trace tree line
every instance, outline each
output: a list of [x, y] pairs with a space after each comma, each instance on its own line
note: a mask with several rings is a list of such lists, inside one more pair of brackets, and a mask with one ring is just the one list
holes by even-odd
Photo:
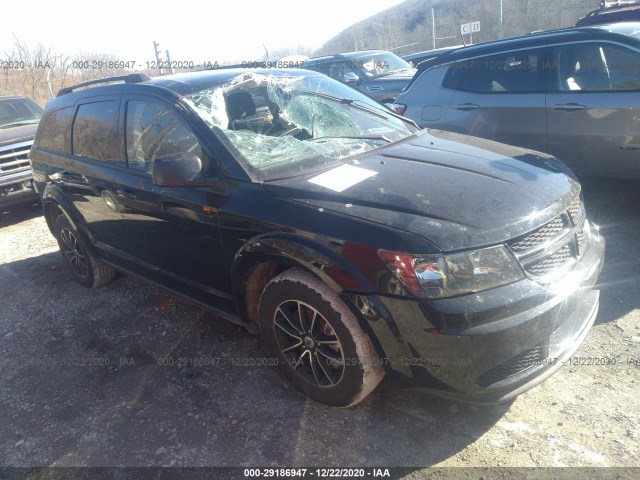
[[[522, 35], [532, 32], [573, 26], [578, 19], [600, 6], [601, 0], [408, 0], [351, 26], [326, 42], [314, 55], [321, 55], [366, 49], [378, 49], [391, 50], [401, 56], [434, 48], [458, 45], [471, 42], [471, 35], [460, 36], [461, 24], [479, 21], [481, 29], [472, 36], [473, 43], [477, 43]], [[500, 5], [502, 5], [502, 25], [500, 21]]]

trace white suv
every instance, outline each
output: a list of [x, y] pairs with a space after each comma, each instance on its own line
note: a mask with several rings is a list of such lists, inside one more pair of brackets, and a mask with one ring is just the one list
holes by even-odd
[[421, 64], [418, 73], [395, 102], [396, 111], [413, 120], [421, 126], [459, 132], [552, 154], [565, 162], [576, 172], [593, 175], [640, 177], [640, 23], [621, 23], [552, 31], [457, 49]]

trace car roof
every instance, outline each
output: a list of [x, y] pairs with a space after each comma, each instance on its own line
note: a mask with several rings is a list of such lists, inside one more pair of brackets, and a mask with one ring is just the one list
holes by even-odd
[[[322, 74], [305, 69], [269, 69], [247, 68], [221, 68], [217, 69], [205, 70], [149, 78], [145, 76], [134, 74], [132, 78], [140, 78], [136, 81], [121, 83], [115, 83], [87, 88], [81, 90], [73, 91], [77, 86], [62, 90], [58, 96], [47, 104], [47, 109], [63, 108], [72, 105], [79, 99], [101, 95], [128, 93], [148, 93], [153, 92], [163, 94], [176, 94], [182, 96], [206, 89], [221, 86], [244, 74], [249, 75], [253, 74], [279, 76], [313, 76]], [[100, 83], [106, 83], [110, 81], [122, 81], [125, 77], [113, 77], [103, 79]]]
[[29, 98], [25, 96], [13, 95], [15, 96], [0, 96], [0, 101], [11, 100], [21, 99], [25, 99], [33, 101]]
[[627, 3], [609, 6], [610, 7], [596, 9], [588, 13], [584, 17], [580, 18], [576, 24], [576, 26], [583, 26], [600, 23], [606, 23], [610, 21], [624, 21], [627, 19], [637, 18], [640, 13], [640, 2], [634, 3]]
[[194, 92], [209, 88], [213, 88], [231, 81], [237, 77], [246, 74], [250, 75], [253, 74], [288, 77], [286, 76], [302, 76], [319, 75], [321, 74], [304, 69], [244, 68], [232, 68], [228, 69], [217, 69], [183, 73], [153, 78], [147, 83], [161, 86], [172, 90], [180, 95], [187, 95]]
[[411, 61], [417, 58], [437, 56], [445, 52], [464, 47], [461, 45], [452, 46], [442, 47], [435, 49], [423, 51], [418, 52], [403, 56], [402, 58], [407, 61]]
[[364, 50], [351, 52], [347, 52], [338, 54], [333, 54], [324, 56], [309, 58], [304, 63], [313, 61], [315, 63], [326, 61], [331, 61], [349, 59], [362, 57], [370, 54], [391, 53], [386, 50], [382, 50], [373, 49], [369, 50]]
[[621, 22], [619, 23], [602, 24], [538, 32], [516, 37], [461, 47], [453, 50], [443, 52], [429, 61], [420, 64], [421, 70], [429, 67], [478, 55], [496, 53], [512, 48], [523, 48], [539, 46], [544, 46], [553, 41], [577, 41], [591, 39], [602, 39], [623, 40], [636, 43], [640, 46], [640, 40], [629, 35], [640, 31], [640, 22]]

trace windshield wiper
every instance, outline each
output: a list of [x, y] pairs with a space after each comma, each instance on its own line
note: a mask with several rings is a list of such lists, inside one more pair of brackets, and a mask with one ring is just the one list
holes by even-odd
[[5, 128], [23, 125], [27, 125], [35, 123], [37, 123], [41, 120], [37, 119], [32, 119], [30, 120], [23, 120], [1, 125], [0, 128]]
[[392, 140], [387, 137], [383, 135], [355, 135], [353, 136], [327, 136], [319, 137], [311, 139], [313, 141], [328, 139], [351, 139], [372, 140], [380, 140], [384, 141], [388, 143], [392, 143]]
[[400, 115], [391, 109], [381, 104], [375, 106], [380, 112], [380, 113], [363, 105], [356, 104], [353, 102], [360, 102], [361, 100], [342, 98], [337, 97], [326, 94], [308, 91], [304, 91], [303, 93], [308, 95], [315, 96], [332, 100], [342, 104], [348, 104], [382, 118], [386, 119], [391, 116], [399, 119], [406, 123], [409, 123], [416, 128], [420, 129], [420, 127], [412, 120]]
[[389, 116], [382, 113], [378, 112], [363, 105], [358, 104], [354, 103], [359, 100], [345, 98], [341, 98], [326, 94], [308, 91], [305, 91], [302, 93], [327, 99], [331, 100], [344, 105], [349, 105], [372, 114], [381, 118], [385, 119]]

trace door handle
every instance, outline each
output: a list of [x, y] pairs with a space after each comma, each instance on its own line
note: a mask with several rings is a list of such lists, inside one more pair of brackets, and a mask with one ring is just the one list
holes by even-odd
[[587, 106], [576, 103], [567, 103], [565, 104], [557, 104], [553, 106], [554, 111], [555, 110], [565, 111], [569, 112], [582, 110], [587, 108], [585, 107]]
[[137, 197], [136, 196], [132, 191], [123, 189], [118, 189], [117, 192], [117, 194], [126, 198], [133, 200]]
[[461, 104], [454, 106], [454, 109], [459, 110], [465, 111], [469, 111], [474, 110], [479, 108], [479, 105], [470, 103], [463, 103], [465, 104]]

